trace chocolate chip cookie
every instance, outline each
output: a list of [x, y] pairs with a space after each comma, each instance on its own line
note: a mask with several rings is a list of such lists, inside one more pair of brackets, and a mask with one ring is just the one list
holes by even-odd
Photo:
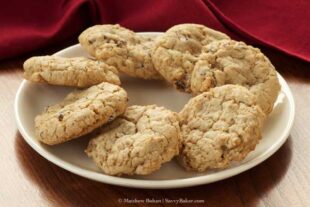
[[151, 54], [153, 50], [154, 38], [150, 38], [134, 33], [134, 32], [119, 25], [111, 25], [107, 24], [105, 25], [96, 25], [85, 30], [79, 37], [79, 41], [83, 48], [85, 49], [93, 56], [97, 59], [102, 60], [106, 63], [115, 67], [120, 71], [130, 76], [146, 79], [160, 79], [161, 77], [154, 68], [151, 57]]
[[236, 85], [224, 85], [226, 86], [216, 87], [193, 98], [188, 102], [179, 114], [180, 118], [182, 145], [179, 159], [184, 167], [189, 170], [193, 170], [201, 172], [210, 169], [219, 169], [227, 167], [233, 162], [243, 160], [256, 146], [261, 138], [261, 131], [265, 115], [257, 104], [254, 96], [249, 90], [244, 87]]
[[81, 87], [87, 87], [98, 84], [102, 82], [107, 82], [119, 85], [120, 84], [120, 80], [118, 76], [118, 72], [115, 67], [110, 66], [101, 61], [97, 61], [82, 57], [77, 57], [69, 58], [54, 56], [39, 56], [37, 57], [32, 57], [25, 61], [24, 66], [24, 78], [30, 81], [35, 82], [42, 83], [46, 83], [54, 85], [70, 86]]
[[179, 148], [180, 142], [179, 135], [180, 131], [178, 117], [176, 113], [172, 112], [167, 109], [153, 105], [145, 106], [135, 106], [137, 105], [128, 107], [125, 113], [108, 125], [102, 128], [101, 134], [91, 140], [86, 151], [87, 155], [93, 159], [99, 168], [109, 175], [119, 175], [126, 174], [130, 175], [135, 174], [145, 175], [159, 169], [163, 163], [170, 161], [173, 157], [179, 153]]
[[59, 144], [81, 136], [86, 134], [106, 123], [114, 119], [125, 111], [127, 103], [127, 92], [119, 86], [104, 82], [98, 85], [93, 86], [85, 90], [77, 91], [68, 94], [62, 102], [46, 108], [46, 110], [35, 118], [35, 133], [38, 140], [46, 144], [51, 145]]
[[193, 70], [195, 64], [198, 60], [198, 58], [201, 53], [204, 46], [214, 41], [225, 39], [230, 39], [227, 35], [198, 24], [180, 24], [173, 27], [168, 30], [162, 35], [156, 39], [155, 48], [153, 53], [152, 58], [155, 68], [168, 82], [172, 84], [178, 89], [182, 91], [190, 92], [190, 84], [191, 74]]
[[195, 66], [191, 76], [191, 91], [196, 94], [209, 90], [210, 88], [227, 84], [235, 84], [244, 86], [250, 90], [256, 97], [259, 105], [266, 114], [271, 112], [280, 90], [280, 85], [277, 76], [276, 70], [267, 57], [258, 49], [245, 44], [245, 43], [232, 40], [222, 40], [213, 42], [205, 46], [203, 50], [204, 50]]

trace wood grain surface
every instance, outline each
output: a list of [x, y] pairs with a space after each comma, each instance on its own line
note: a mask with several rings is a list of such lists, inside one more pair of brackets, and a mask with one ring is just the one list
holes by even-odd
[[[13, 109], [14, 98], [18, 87], [22, 80], [22, 64], [26, 57], [6, 61], [0, 63], [0, 171], [0, 206], [10, 207], [15, 206], [148, 206], [173, 206], [173, 200], [185, 199], [190, 200], [197, 200], [202, 203], [193, 205], [210, 207], [217, 206], [231, 206], [235, 207], [250, 206], [291, 207], [310, 206], [310, 123], [310, 64], [279, 53], [275, 51], [265, 49], [264, 51], [287, 81], [294, 95], [297, 108], [294, 126], [286, 143], [270, 158], [256, 167], [237, 176], [215, 183], [191, 188], [164, 190], [144, 190], [119, 187], [88, 180], [61, 169], [38, 155], [23, 139], [17, 129], [14, 118]], [[165, 202], [154, 204], [146, 203], [148, 199], [164, 199]], [[123, 204], [126, 199], [130, 200], [137, 199], [134, 204]], [[189, 204], [183, 203], [179, 206], [190, 206]]]

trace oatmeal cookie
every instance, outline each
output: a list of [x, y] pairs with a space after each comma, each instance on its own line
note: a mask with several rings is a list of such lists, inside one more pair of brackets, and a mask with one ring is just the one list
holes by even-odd
[[79, 37], [79, 41], [83, 48], [87, 50], [90, 54], [96, 58], [104, 61], [108, 64], [116, 67], [120, 71], [130, 76], [146, 79], [160, 79], [160, 76], [153, 66], [151, 55], [154, 44], [153, 38], [147, 38], [137, 34], [130, 30], [122, 27], [119, 25], [111, 25], [107, 24], [105, 25], [96, 25], [85, 30]]
[[227, 167], [234, 161], [242, 161], [255, 147], [261, 138], [261, 131], [265, 115], [256, 103], [254, 95], [249, 90], [244, 87], [236, 85], [224, 85], [226, 86], [216, 87], [193, 98], [188, 102], [179, 114], [180, 119], [182, 144], [180, 160], [183, 166], [189, 170], [202, 171], [210, 169], [218, 169]]
[[119, 86], [104, 82], [102, 83], [91, 87], [85, 90], [73, 92], [67, 95], [65, 99], [60, 103], [49, 107], [41, 114], [35, 118], [35, 132], [37, 139], [46, 144], [51, 145], [62, 143], [89, 133], [100, 126], [114, 119], [125, 111], [127, 103], [127, 93]]
[[198, 57], [201, 53], [203, 47], [213, 41], [225, 39], [230, 39], [227, 35], [198, 24], [181, 24], [175, 26], [171, 28], [162, 35], [156, 39], [155, 44], [155, 48], [153, 53], [152, 58], [155, 68], [168, 82], [172, 84], [178, 89], [182, 91], [190, 92], [190, 84], [191, 74]]
[[37, 57], [33, 57], [25, 61], [24, 66], [24, 78], [33, 82], [46, 83], [56, 85], [70, 86], [83, 87], [87, 87], [98, 84], [102, 82], [107, 82], [115, 84], [120, 85], [120, 80], [118, 76], [118, 71], [113, 67], [108, 65], [103, 62], [99, 61], [95, 61], [87, 58], [81, 57], [77, 57], [69, 58], [54, 56], [39, 56]]
[[180, 141], [179, 136], [180, 131], [177, 113], [172, 112], [167, 109], [153, 105], [148, 106], [132, 106], [128, 107], [125, 113], [108, 125], [102, 128], [102, 131], [100, 135], [91, 140], [86, 151], [87, 155], [93, 159], [99, 168], [103, 170], [107, 174], [112, 175], [116, 175], [129, 174], [127, 175], [138, 174], [145, 175], [159, 169], [162, 164], [172, 159], [175, 155], [179, 154], [179, 149]]
[[245, 43], [231, 40], [222, 40], [220, 41], [213, 42], [204, 47], [204, 51], [201, 55], [193, 70], [191, 78], [191, 91], [195, 94], [210, 90], [210, 88], [227, 84], [235, 84], [244, 86], [257, 96], [257, 101], [262, 110], [267, 114], [271, 112], [280, 90], [280, 86], [275, 69], [269, 60], [259, 49], [246, 45]]

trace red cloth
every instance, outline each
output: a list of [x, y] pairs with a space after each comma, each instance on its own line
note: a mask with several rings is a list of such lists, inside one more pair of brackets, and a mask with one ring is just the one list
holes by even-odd
[[304, 60], [310, 61], [310, 0], [304, 0], [228, 0], [131, 0], [104, 0], [100, 1], [92, 0], [10, 0], [0, 2], [0, 59], [17, 56], [76, 36], [88, 26], [101, 23], [118, 23], [135, 31], [164, 31], [175, 24], [184, 23], [199, 23], [226, 33], [235, 39], [243, 40], [252, 44], [268, 46]]

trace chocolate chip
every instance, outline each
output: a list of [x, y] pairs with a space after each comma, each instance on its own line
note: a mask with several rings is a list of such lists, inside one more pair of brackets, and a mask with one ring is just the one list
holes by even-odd
[[60, 121], [64, 120], [63, 119], [63, 114], [59, 114], [58, 119]]
[[113, 115], [109, 117], [108, 122], [112, 122], [110, 121], [114, 120], [115, 117]]
[[142, 63], [138, 63], [138, 68], [141, 68], [139, 69], [144, 68], [144, 64]]
[[117, 41], [116, 45], [118, 46], [116, 47], [122, 47], [127, 44], [126, 43], [125, 41], [124, 41]]
[[183, 81], [179, 80], [178, 80], [174, 82], [176, 83], [175, 84], [177, 88], [178, 89], [184, 91], [186, 89], [186, 85]]
[[93, 44], [95, 40], [93, 39], [89, 40], [88, 41], [89, 44]]

